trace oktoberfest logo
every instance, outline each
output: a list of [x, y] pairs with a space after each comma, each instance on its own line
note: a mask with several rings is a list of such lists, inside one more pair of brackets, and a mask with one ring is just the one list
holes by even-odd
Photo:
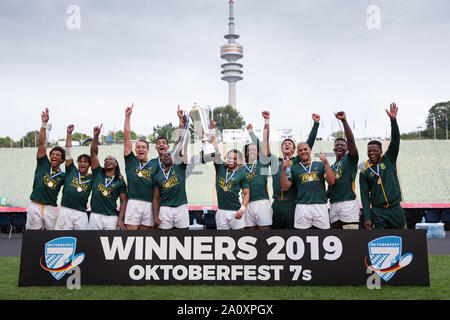
[[[86, 254], [80, 253], [74, 256], [76, 249], [76, 245], [77, 239], [73, 237], [60, 237], [50, 241], [45, 244], [45, 255], [41, 259], [40, 264], [43, 269], [50, 272], [51, 275], [57, 280], [61, 279], [65, 275], [67, 271], [73, 268], [82, 263]], [[45, 267], [42, 260], [45, 259]]]
[[381, 237], [369, 242], [368, 246], [371, 265], [369, 266], [367, 262], [367, 256], [365, 262], [367, 267], [371, 270], [375, 271], [381, 278], [387, 282], [393, 277], [396, 272], [410, 264], [413, 258], [413, 253], [406, 253], [402, 255], [402, 238], [397, 236], [384, 236], [386, 237]]

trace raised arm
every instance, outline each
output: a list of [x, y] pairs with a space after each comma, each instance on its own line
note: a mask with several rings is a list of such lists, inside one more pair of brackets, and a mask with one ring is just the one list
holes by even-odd
[[[179, 125], [177, 131], [177, 138], [174, 144], [173, 150], [177, 150], [177, 148], [179, 148], [178, 152], [173, 156], [177, 159], [180, 159], [182, 162], [187, 163], [187, 151], [186, 153], [187, 143], [184, 142], [186, 141], [181, 141], [182, 137], [186, 124], [187, 120], [183, 110], [181, 110], [179, 104], [178, 106], [177, 115], [179, 119]], [[186, 135], [186, 139], [189, 139], [189, 132], [187, 132]], [[180, 142], [184, 144], [182, 145], [178, 147], [178, 146]]]
[[262, 115], [265, 120], [265, 122], [263, 132], [262, 152], [265, 156], [269, 156], [270, 155], [269, 138], [269, 134], [270, 128], [269, 124], [270, 116], [270, 112], [266, 111], [264, 111], [263, 110]]
[[[212, 119], [210, 120], [211, 138], [211, 143], [212, 143], [217, 154], [220, 154], [216, 137], [216, 131], [215, 133], [216, 127], [216, 122]], [[214, 160], [214, 164], [219, 164], [223, 163], [220, 157], [221, 156], [216, 156]]]
[[395, 103], [391, 103], [390, 106], [390, 110], [386, 110], [386, 112], [389, 117], [391, 121], [391, 140], [388, 148], [385, 154], [385, 156], [389, 158], [394, 162], [397, 160], [398, 155], [399, 151], [400, 137], [400, 133], [398, 125], [396, 118], [397, 117], [398, 109]]
[[335, 114], [336, 118], [342, 122], [346, 139], [347, 141], [347, 149], [350, 155], [354, 157], [358, 155], [358, 150], [357, 150], [353, 134], [351, 129], [346, 119], [346, 116], [345, 112], [341, 111], [336, 113]]
[[128, 156], [132, 151], [131, 130], [130, 120], [134, 105], [134, 103], [132, 103], [132, 105], [126, 108], [125, 112], [124, 131], [124, 156]]
[[90, 150], [91, 156], [91, 169], [94, 170], [98, 167], [99, 167], [98, 150], [98, 139], [101, 131], [102, 125], [100, 127], [96, 126], [93, 131], [93, 137]]
[[37, 157], [38, 159], [43, 158], [46, 154], [46, 136], [47, 124], [49, 120], [49, 111], [47, 107], [41, 114], [42, 125], [41, 126], [39, 134], [38, 148], [37, 153]]
[[309, 146], [312, 149], [316, 139], [320, 122], [320, 115], [313, 113], [312, 116], [312, 118], [314, 122], [313, 127], [312, 127], [307, 140], [306, 142]]
[[66, 167], [68, 167], [73, 163], [72, 150], [72, 134], [74, 130], [74, 124], [73, 126], [72, 124], [67, 127], [67, 132], [65, 150], [66, 154], [65, 159], [66, 159], [65, 164]]
[[324, 164], [325, 166], [325, 180], [327, 181], [328, 185], [334, 185], [335, 183], [335, 176], [325, 155], [321, 151], [319, 157]]

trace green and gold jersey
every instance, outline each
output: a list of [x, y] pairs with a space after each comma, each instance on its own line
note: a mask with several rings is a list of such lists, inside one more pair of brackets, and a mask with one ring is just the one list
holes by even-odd
[[124, 179], [119, 177], [111, 177], [104, 175], [102, 166], [98, 166], [93, 172], [92, 179], [92, 187], [91, 208], [91, 212], [108, 215], [118, 215], [117, 208], [117, 200], [121, 194], [126, 194], [127, 192], [126, 184]]
[[[273, 198], [275, 199], [279, 199], [290, 200], [295, 201], [297, 192], [295, 185], [292, 185], [287, 191], [283, 191], [281, 185], [281, 175], [284, 159], [280, 157], [276, 160], [278, 164], [278, 169], [277, 169], [275, 174], [274, 175], [274, 170], [272, 170], [272, 176]], [[297, 156], [292, 156], [291, 158], [290, 156], [290, 160], [294, 165], [294, 163], [299, 161]]]
[[33, 189], [29, 199], [37, 201], [45, 205], [57, 206], [57, 200], [58, 194], [65, 180], [65, 173], [58, 168], [56, 171], [51, 168], [51, 164], [46, 154], [44, 157], [37, 159], [37, 165], [35, 171], [33, 185]]
[[240, 209], [241, 205], [239, 195], [240, 189], [249, 189], [249, 184], [246, 176], [243, 170], [238, 168], [234, 171], [228, 170], [227, 169], [224, 164], [216, 164], [215, 162], [214, 166], [216, 171], [216, 190], [218, 202], [218, 208], [222, 210], [229, 210], [236, 211]]
[[289, 181], [295, 184], [297, 191], [296, 200], [296, 204], [327, 204], [327, 197], [325, 189], [325, 165], [321, 162], [314, 162], [306, 164], [302, 164], [300, 161], [296, 161], [292, 167], [292, 175]]
[[61, 206], [84, 212], [86, 211], [89, 196], [91, 192], [92, 188], [92, 175], [81, 175], [78, 170], [76, 166], [72, 162], [66, 169], [65, 181], [63, 189]]
[[[272, 181], [273, 199], [288, 199], [294, 201], [296, 198], [297, 191], [294, 185], [287, 191], [282, 191], [281, 182], [281, 175], [284, 158], [273, 155], [270, 155]], [[318, 130], [320, 124], [318, 122], [314, 122], [306, 142], [312, 150], [316, 138]], [[250, 135], [252, 143], [256, 144], [260, 142], [259, 141], [252, 131]], [[298, 157], [293, 155], [290, 159], [292, 162], [299, 161]], [[260, 155], [260, 159], [264, 159], [261, 162], [266, 163], [264, 155]]]
[[160, 171], [160, 167], [159, 163], [158, 158], [153, 159], [145, 162], [140, 162], [132, 151], [129, 155], [125, 156], [125, 170], [127, 179], [128, 193], [128, 199], [133, 199], [145, 201], [152, 202], [153, 198], [153, 186], [152, 188], [153, 181], [153, 177]]
[[385, 207], [387, 208], [399, 204], [402, 199], [400, 185], [397, 174], [396, 161], [398, 156], [400, 140], [400, 134], [397, 122], [394, 119], [391, 123], [391, 140], [388, 149], [378, 164], [370, 164], [368, 160], [365, 167], [360, 171], [360, 191], [365, 221], [370, 220], [370, 205], [381, 208]]
[[336, 161], [331, 167], [335, 176], [336, 180], [334, 185], [330, 186], [330, 203], [333, 203], [357, 199], [356, 198], [355, 187], [355, 180], [357, 173], [358, 159], [359, 159], [358, 155], [352, 157], [348, 152], [340, 161]]
[[249, 184], [250, 194], [250, 202], [265, 199], [269, 199], [268, 191], [267, 186], [267, 180], [269, 173], [269, 169], [270, 163], [262, 164], [259, 159], [252, 164], [247, 164], [243, 166], [241, 170], [245, 173]]
[[160, 206], [177, 207], [184, 204], [188, 204], [185, 186], [186, 180], [186, 171], [187, 165], [183, 163], [180, 164], [176, 164], [170, 169], [161, 171], [153, 177], [153, 187], [154, 189], [158, 188], [160, 191]]

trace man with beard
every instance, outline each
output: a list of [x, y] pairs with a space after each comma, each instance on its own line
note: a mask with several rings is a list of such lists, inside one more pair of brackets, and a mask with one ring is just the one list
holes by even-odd
[[[244, 172], [240, 167], [242, 160], [242, 154], [239, 150], [233, 149], [227, 152], [225, 159], [225, 163], [219, 159], [214, 161], [214, 166], [216, 174], [216, 189], [218, 204], [218, 209], [215, 214], [217, 230], [231, 230], [244, 229], [246, 226], [246, 221], [244, 215], [245, 211], [250, 199], [250, 193], [248, 180]], [[215, 135], [215, 123], [212, 119], [210, 127], [212, 131], [211, 142], [214, 146], [219, 154], [217, 142]], [[244, 195], [241, 205], [239, 193], [242, 189]]]
[[330, 221], [332, 228], [339, 229], [358, 229], [360, 210], [358, 201], [356, 200], [355, 185], [355, 180], [357, 172], [358, 161], [359, 157], [352, 131], [346, 119], [346, 114], [342, 111], [335, 114], [336, 118], [342, 122], [347, 140], [343, 138], [339, 138], [334, 141], [334, 150], [336, 157], [336, 161], [331, 167], [334, 173], [336, 181], [329, 189], [330, 199]]
[[[287, 191], [294, 183], [297, 189], [294, 228], [299, 229], [308, 229], [313, 228], [326, 229], [330, 228], [325, 181], [332, 186], [335, 182], [335, 177], [326, 157], [321, 151], [320, 158], [321, 162], [312, 161], [311, 156], [311, 150], [309, 146], [305, 141], [298, 144], [297, 150], [298, 160], [294, 164], [288, 159], [284, 160], [281, 176], [281, 182], [282, 190]], [[292, 175], [289, 179], [286, 176], [286, 168], [291, 167]]]
[[92, 177], [87, 173], [90, 166], [90, 156], [86, 154], [80, 155], [77, 160], [78, 168], [73, 164], [72, 151], [72, 133], [74, 129], [74, 125], [69, 125], [67, 128], [66, 147], [65, 176], [61, 206], [56, 225], [56, 230], [89, 230], [88, 217], [86, 211], [88, 200], [92, 187], [91, 181]]
[[30, 196], [31, 203], [27, 209], [27, 216], [26, 229], [31, 230], [54, 230], [57, 219], [58, 212], [57, 207], [57, 200], [58, 194], [65, 180], [65, 173], [60, 170], [60, 165], [65, 161], [65, 150], [58, 146], [51, 149], [49, 158], [47, 155], [46, 144], [46, 131], [49, 118], [49, 111], [47, 107], [41, 115], [42, 124], [39, 134], [39, 141], [37, 153], [37, 165], [35, 171], [33, 185], [33, 190]]
[[[115, 230], [118, 228], [125, 231], [125, 227], [123, 222], [127, 199], [127, 193], [126, 184], [124, 179], [120, 172], [120, 168], [117, 160], [111, 156], [107, 156], [104, 160], [104, 167], [101, 168], [98, 157], [98, 137], [101, 131], [101, 127], [94, 127], [94, 135], [91, 146], [91, 168], [93, 173], [92, 178], [91, 212], [89, 220], [89, 230]], [[120, 202], [119, 217], [117, 211], [117, 199], [120, 198]]]
[[396, 118], [398, 109], [394, 102], [386, 112], [390, 119], [391, 125], [391, 140], [387, 151], [383, 155], [381, 142], [377, 141], [370, 141], [367, 148], [368, 156], [366, 167], [361, 170], [360, 175], [360, 191], [364, 217], [364, 225], [366, 229], [406, 229], [407, 227], [405, 214], [400, 204], [402, 198], [400, 186], [397, 174], [396, 163], [399, 151], [400, 138], [400, 134]]

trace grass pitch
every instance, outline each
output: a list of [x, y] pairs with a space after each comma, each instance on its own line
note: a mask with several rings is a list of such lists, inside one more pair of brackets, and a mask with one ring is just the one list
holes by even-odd
[[366, 286], [322, 287], [294, 286], [277, 286], [273, 287], [263, 286], [83, 286], [79, 289], [70, 290], [65, 287], [18, 287], [18, 281], [20, 257], [0, 257], [0, 299], [24, 300], [192, 300], [325, 300], [450, 300], [450, 255], [435, 256], [431, 255], [429, 259], [430, 287], [393, 287], [382, 283], [381, 289], [375, 289], [369, 290]]

